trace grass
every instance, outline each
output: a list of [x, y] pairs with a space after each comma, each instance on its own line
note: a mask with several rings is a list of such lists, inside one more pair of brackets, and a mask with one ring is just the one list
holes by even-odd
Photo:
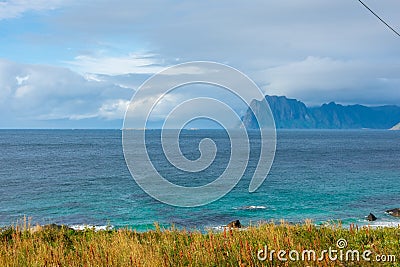
[[[400, 226], [396, 228], [360, 228], [353, 226], [347, 229], [337, 225], [317, 227], [309, 221], [303, 224], [291, 225], [283, 222], [279, 224], [269, 223], [249, 227], [245, 230], [227, 229], [222, 232], [214, 232], [202, 233], [198, 231], [190, 231], [174, 229], [162, 229], [156, 225], [156, 230], [140, 233], [127, 229], [96, 231], [89, 229], [82, 231], [75, 231], [64, 227], [60, 229], [54, 228], [40, 228], [35, 231], [27, 224], [2, 229], [0, 233], [0, 266], [180, 266], [399, 266], [400, 256]], [[332, 261], [326, 254], [321, 261], [308, 260], [306, 256], [305, 261], [279, 261], [275, 253], [273, 262], [269, 258], [261, 262], [257, 257], [258, 250], [263, 249], [267, 245], [269, 250], [283, 250], [287, 253], [291, 250], [315, 250], [318, 258], [323, 250], [331, 248], [337, 249], [337, 240], [342, 238], [346, 239], [348, 245], [343, 251], [351, 249], [360, 251], [371, 250], [371, 262], [363, 261]], [[374, 260], [376, 255], [392, 255], [396, 256], [396, 262], [379, 263]]]

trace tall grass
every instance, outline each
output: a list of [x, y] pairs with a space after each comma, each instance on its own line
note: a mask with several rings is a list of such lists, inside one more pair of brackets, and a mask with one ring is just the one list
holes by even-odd
[[[33, 231], [26, 223], [22, 226], [16, 226], [3, 229], [0, 234], [0, 266], [308, 266], [399, 266], [400, 256], [400, 226], [396, 228], [380, 228], [376, 229], [352, 227], [345, 229], [338, 225], [317, 227], [309, 222], [300, 225], [290, 225], [283, 222], [279, 224], [269, 223], [249, 227], [244, 230], [232, 229], [227, 229], [222, 232], [214, 232], [202, 233], [198, 231], [190, 231], [174, 229], [162, 229], [156, 225], [156, 230], [140, 233], [133, 230], [124, 229], [104, 231], [96, 231], [89, 229], [82, 231], [76, 231], [66, 228], [40, 228]], [[372, 251], [372, 259], [376, 254], [389, 255], [395, 255], [397, 262], [383, 263], [360, 261], [332, 261], [327, 256], [321, 261], [306, 260], [302, 261], [281, 261], [277, 259], [261, 261], [257, 258], [257, 252], [267, 245], [269, 249], [290, 251], [295, 250], [301, 251], [305, 249], [310, 250], [321, 251], [330, 247], [337, 249], [336, 243], [341, 237], [348, 241], [348, 249], [364, 251], [368, 249]]]

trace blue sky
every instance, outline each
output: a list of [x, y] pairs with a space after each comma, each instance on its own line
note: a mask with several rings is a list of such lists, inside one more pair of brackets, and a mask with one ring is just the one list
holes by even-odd
[[[239, 1], [138, 1], [11, 0], [0, 2], [0, 128], [121, 128], [125, 110], [135, 90], [151, 75], [171, 65], [194, 60], [211, 60], [231, 65], [249, 76], [266, 94], [287, 96], [300, 99], [310, 106], [332, 101], [345, 104], [359, 103], [367, 105], [400, 104], [400, 38], [390, 31], [357, 1], [342, 0], [256, 1], [249, 2]], [[376, 1], [364, 0], [370, 7], [396, 29], [400, 30], [400, 3], [395, 0]], [[171, 104], [176, 104], [177, 98]]]

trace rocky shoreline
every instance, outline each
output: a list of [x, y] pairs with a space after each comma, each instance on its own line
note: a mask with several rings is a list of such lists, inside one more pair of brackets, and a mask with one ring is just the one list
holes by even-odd
[[[39, 225], [40, 224], [30, 227], [26, 228], [32, 233], [45, 230], [56, 231], [61, 230], [74, 231], [95, 230], [93, 231], [107, 230], [111, 230], [115, 227], [111, 226], [103, 227], [98, 227], [91, 225], [86, 225], [78, 227], [74, 227], [69, 225], [59, 224], [51, 223], [53, 224]], [[228, 229], [232, 229], [247, 228], [238, 219], [230, 222], [220, 227]], [[385, 213], [393, 217], [400, 218], [400, 208], [394, 208], [385, 211]], [[376, 217], [372, 212], [370, 214], [364, 217], [367, 221], [372, 222], [378, 221], [383, 218]], [[6, 229], [9, 227], [1, 227], [0, 231]], [[286, 222], [289, 224], [296, 224], [294, 223]], [[400, 226], [400, 220], [398, 224]]]
[[[385, 211], [385, 213], [390, 215], [394, 217], [400, 217], [400, 208], [393, 208], [395, 209], [390, 209]], [[368, 221], [376, 221], [378, 218], [372, 213], [371, 213], [367, 216], [366, 217]]]

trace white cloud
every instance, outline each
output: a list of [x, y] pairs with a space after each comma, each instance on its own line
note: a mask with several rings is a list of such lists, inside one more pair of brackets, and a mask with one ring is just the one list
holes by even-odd
[[97, 115], [103, 118], [110, 119], [120, 119], [124, 117], [125, 113], [130, 101], [129, 100], [121, 99], [118, 99], [114, 100], [109, 100], [102, 104], [102, 105], [99, 109]]
[[[73, 32], [75, 38], [86, 38], [88, 33], [97, 40], [111, 40], [113, 35], [125, 43], [119, 47], [133, 47], [153, 52], [150, 62], [141, 62], [142, 58], [122, 57], [113, 57], [86, 55], [77, 58], [70, 64], [81, 71], [111, 74], [135, 72], [146, 73], [153, 73], [160, 69], [157, 64], [168, 65], [193, 60], [208, 60], [226, 63], [244, 72], [262, 86], [268, 85], [268, 93], [287, 95], [314, 104], [331, 101], [377, 105], [389, 103], [400, 104], [398, 91], [399, 69], [395, 62], [399, 62], [400, 48], [398, 38], [371, 14], [359, 3], [345, 0], [331, 1], [310, 0], [288, 1], [255, 1], [250, 3], [237, 1], [185, 1], [172, 4], [161, 0], [154, 0], [143, 2], [118, 0], [113, 2], [100, 2], [95, 6], [88, 2], [66, 9], [64, 13], [51, 21], [62, 31]], [[399, 2], [395, 0], [380, 2], [367, 1], [369, 5], [396, 29], [400, 28]], [[384, 82], [377, 78], [386, 78], [390, 82]], [[84, 31], [84, 36], [77, 34]]]
[[[163, 0], [135, 1], [98, 1], [94, 6], [92, 1], [84, 1], [79, 5], [73, 6], [51, 21], [61, 29], [74, 33], [74, 38], [87, 38], [88, 33], [100, 40], [105, 39], [110, 40], [108, 36], [117, 36], [118, 40], [124, 40], [124, 45], [137, 47], [138, 43], [153, 51], [168, 61], [174, 61], [178, 58], [183, 61], [192, 60], [213, 60], [247, 68], [264, 68], [288, 62], [311, 55], [334, 58], [392, 56], [399, 54], [398, 38], [356, 1], [341, 0], [333, 1], [307, 0], [289, 1], [266, 1], [262, 0], [247, 2], [225, 0], [219, 1], [187, 1], [171, 3]], [[376, 2], [368, 1], [372, 8], [396, 28], [400, 28], [399, 4], [398, 0], [388, 0]], [[81, 37], [80, 32], [84, 33]]]
[[29, 78], [29, 75], [27, 75], [23, 77], [17, 76], [16, 78], [18, 85], [22, 85], [25, 80], [26, 82]]
[[159, 66], [158, 67], [159, 61], [155, 59], [153, 55], [148, 55], [128, 54], [130, 55], [116, 57], [100, 55], [101, 56], [81, 55], [75, 57], [73, 61], [67, 61], [66, 63], [72, 68], [80, 72], [85, 73], [103, 74], [110, 75], [117, 75], [133, 73], [142, 74], [149, 74], [156, 73], [164, 68]]
[[15, 94], [15, 98], [22, 98], [29, 94], [29, 92], [33, 89], [32, 86], [26, 85], [22, 86], [21, 86], [16, 89]]
[[62, 4], [63, 0], [9, 0], [7, 1], [0, 1], [0, 20], [14, 18], [21, 16], [24, 13], [28, 11], [34, 11], [49, 10], [54, 9], [58, 7]]
[[377, 65], [358, 60], [339, 60], [326, 57], [307, 57], [306, 59], [267, 69], [259, 72], [255, 75], [258, 81], [265, 85], [264, 87], [266, 94], [271, 94], [284, 95], [302, 100], [310, 104], [318, 105], [322, 102], [327, 102], [334, 101], [346, 104], [353, 104], [357, 103], [370, 105], [391, 104], [396, 104], [400, 103], [400, 80], [397, 75], [400, 73], [400, 64], [387, 62], [385, 65]]
[[0, 60], [0, 111], [4, 114], [10, 114], [10, 116], [0, 118], [0, 127], [4, 127], [9, 123], [16, 120], [57, 120], [61, 119], [78, 120], [91, 118], [110, 119], [122, 119], [128, 102], [133, 93], [133, 89], [123, 88], [107, 81], [103, 81], [87, 80], [82, 76], [65, 68], [46, 66], [42, 65], [20, 64], [4, 60]]

